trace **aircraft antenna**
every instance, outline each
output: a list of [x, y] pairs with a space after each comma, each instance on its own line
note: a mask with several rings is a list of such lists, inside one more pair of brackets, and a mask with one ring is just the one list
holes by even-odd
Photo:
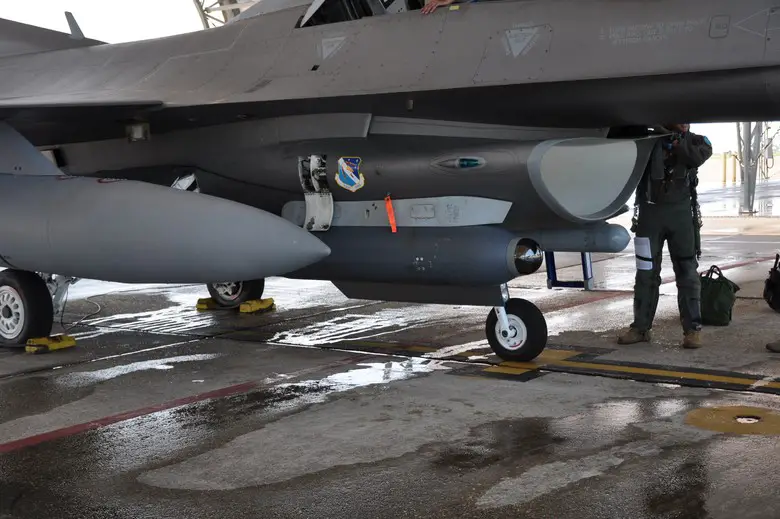
[[198, 11], [204, 29], [208, 29], [218, 27], [227, 23], [232, 19], [241, 14], [242, 11], [256, 4], [260, 0], [192, 0]]

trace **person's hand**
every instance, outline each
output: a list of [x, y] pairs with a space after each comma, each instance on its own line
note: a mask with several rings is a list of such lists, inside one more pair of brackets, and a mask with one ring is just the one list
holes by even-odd
[[421, 14], [429, 14], [433, 12], [437, 8], [441, 6], [451, 5], [455, 0], [430, 0], [421, 10]]

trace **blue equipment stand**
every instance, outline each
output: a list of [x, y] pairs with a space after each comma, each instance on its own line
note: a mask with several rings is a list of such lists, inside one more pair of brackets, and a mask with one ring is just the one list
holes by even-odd
[[592, 258], [590, 252], [581, 252], [581, 261], [583, 277], [583, 281], [558, 281], [554, 253], [553, 251], [544, 251], [547, 274], [547, 285], [548, 289], [555, 287], [582, 288], [585, 290], [593, 290], [593, 277]]

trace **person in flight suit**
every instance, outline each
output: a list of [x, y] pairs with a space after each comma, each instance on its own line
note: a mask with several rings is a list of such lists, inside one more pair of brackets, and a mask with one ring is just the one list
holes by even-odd
[[633, 321], [628, 330], [618, 337], [618, 344], [631, 344], [651, 341], [651, 330], [658, 302], [663, 245], [667, 241], [678, 290], [678, 307], [684, 335], [682, 348], [697, 348], [701, 346], [700, 284], [697, 259], [700, 255], [698, 233], [700, 224], [695, 192], [698, 168], [712, 156], [712, 146], [707, 137], [690, 132], [688, 124], [675, 123], [664, 125], [667, 134], [660, 138], [653, 149], [643, 176], [637, 188], [633, 231], [637, 269], [634, 290]]

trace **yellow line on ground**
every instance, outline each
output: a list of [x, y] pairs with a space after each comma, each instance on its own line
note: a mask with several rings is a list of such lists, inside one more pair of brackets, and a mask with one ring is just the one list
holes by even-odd
[[510, 367], [499, 365], [497, 366], [493, 366], [482, 370], [483, 372], [496, 373], [506, 374], [513, 375], [518, 375], [532, 371], [536, 369], [526, 369]]
[[[680, 379], [697, 380], [716, 383], [751, 386], [761, 379], [759, 376], [754, 378], [670, 370], [658, 368], [650, 368], [604, 364], [596, 362], [586, 362], [570, 361], [565, 359], [578, 355], [580, 352], [569, 350], [547, 350], [535, 360], [531, 362], [517, 362], [505, 361], [496, 366], [484, 369], [484, 372], [521, 375], [530, 371], [534, 371], [548, 367], [585, 369], [595, 371], [641, 375]], [[780, 390], [780, 382], [769, 382], [761, 386]]]
[[[565, 360], [581, 353], [573, 350], [545, 350], [538, 358], [531, 362], [517, 362], [505, 361], [494, 367], [488, 368], [483, 371], [510, 374], [522, 374], [533, 370], [542, 369], [546, 366], [564, 368], [575, 368], [606, 372], [633, 374], [702, 381], [749, 386], [753, 385], [760, 377], [753, 378], [670, 370], [658, 368], [650, 368], [604, 364], [596, 362], [582, 362]], [[769, 382], [763, 386], [780, 390], [780, 382]]]
[[595, 363], [568, 361], [563, 360], [553, 364], [557, 366], [625, 373], [688, 379], [725, 383], [745, 385], [749, 386], [755, 383], [757, 379], [689, 372], [627, 366], [619, 366]]
[[518, 362], [506, 361], [499, 364], [501, 366], [528, 370], [533, 369], [538, 369], [546, 365], [553, 365], [560, 361], [579, 355], [582, 352], [571, 350], [545, 350], [538, 358], [530, 362]]
[[[731, 384], [750, 386], [761, 380], [760, 376], [752, 378], [668, 370], [657, 368], [650, 368], [604, 364], [596, 362], [582, 362], [566, 360], [583, 353], [575, 350], [558, 350], [546, 349], [536, 360], [529, 362], [520, 362], [504, 361], [497, 365], [485, 368], [481, 372], [520, 375], [546, 367], [575, 368], [597, 371], [643, 375]], [[430, 353], [439, 351], [438, 349], [424, 346], [368, 341], [354, 341], [350, 343], [357, 346], [377, 347], [381, 349], [424, 353]], [[769, 382], [761, 387], [780, 389], [780, 382]], [[466, 356], [473, 352], [465, 352], [456, 356]], [[474, 350], [474, 354], [481, 353]]]

